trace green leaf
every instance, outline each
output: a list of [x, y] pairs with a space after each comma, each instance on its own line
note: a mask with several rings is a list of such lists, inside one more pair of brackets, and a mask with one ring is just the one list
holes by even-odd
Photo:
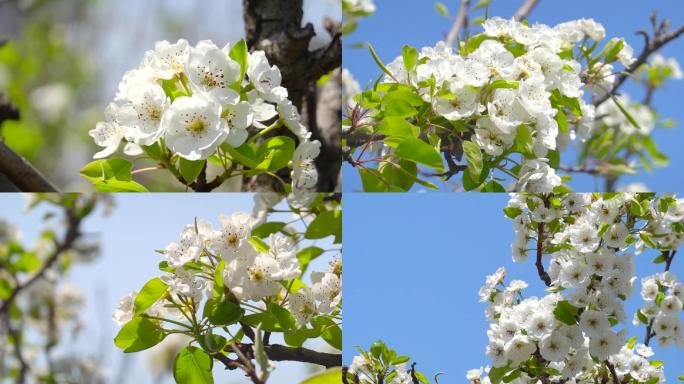
[[340, 243], [342, 238], [342, 212], [338, 209], [333, 211], [325, 211], [317, 215], [315, 219], [309, 224], [304, 236], [307, 239], [321, 239], [331, 235], [335, 235], [335, 243]]
[[389, 188], [388, 184], [380, 174], [378, 170], [369, 168], [359, 167], [358, 168], [359, 175], [361, 179], [364, 192], [386, 192]]
[[394, 98], [382, 103], [384, 107], [385, 116], [390, 117], [408, 118], [417, 115], [418, 111], [406, 100], [398, 98]]
[[142, 313], [155, 303], [166, 293], [168, 286], [159, 278], [153, 278], [146, 283], [136, 297], [134, 301], [134, 313], [136, 316]]
[[637, 317], [641, 323], [646, 324], [648, 324], [648, 319], [643, 313], [641, 310], [638, 310], [637, 313]]
[[98, 191], [105, 192], [149, 192], [146, 188], [132, 180], [132, 165], [128, 160], [116, 158], [93, 161], [84, 167], [80, 172], [82, 177], [90, 181]]
[[503, 209], [504, 213], [508, 218], [513, 219], [514, 219], [522, 213], [522, 209], [514, 207], [507, 207]]
[[9, 280], [0, 278], [0, 299], [6, 299], [11, 295], [13, 291], [13, 287]]
[[567, 301], [560, 301], [554, 310], [554, 314], [556, 319], [568, 325], [574, 325], [577, 323], [576, 319], [579, 309], [571, 304]]
[[658, 264], [666, 262], [667, 259], [666, 258], [664, 254], [662, 254], [654, 258], [653, 262], [654, 264]]
[[324, 330], [321, 334], [321, 338], [334, 348], [342, 351], [342, 331], [338, 325], [331, 319], [323, 316], [320, 316], [313, 319], [312, 323], [315, 327]]
[[518, 127], [516, 134], [514, 147], [516, 151], [517, 151], [527, 158], [536, 158], [533, 149], [533, 138], [530, 129], [527, 125], [523, 124]]
[[12, 265], [13, 269], [16, 271], [29, 273], [38, 270], [41, 266], [41, 261], [39, 257], [35, 253], [29, 252], [22, 252], [19, 257]]
[[141, 146], [141, 147], [147, 156], [154, 160], [158, 160], [162, 158], [162, 153], [161, 148], [159, 142], [157, 142], [153, 144], [148, 146]]
[[286, 309], [282, 307], [275, 303], [269, 303], [268, 310], [271, 314], [273, 314], [284, 331], [291, 330], [296, 328], [296, 322], [292, 314]]
[[260, 145], [256, 153], [259, 163], [256, 167], [256, 169], [274, 172], [286, 167], [293, 156], [295, 148], [295, 144], [294, 139], [284, 136], [277, 136], [268, 139]]
[[240, 320], [244, 314], [244, 310], [237, 304], [226, 300], [224, 301], [217, 301], [213, 299], [209, 299], [205, 304], [202, 316], [208, 318], [213, 325], [224, 326], [234, 324]]
[[404, 45], [402, 50], [402, 54], [404, 65], [406, 69], [409, 73], [414, 69], [415, 69], [419, 55], [417, 49], [411, 46]]
[[394, 116], [388, 116], [379, 123], [377, 133], [387, 136], [406, 138], [407, 137], [417, 137], [420, 132], [420, 128], [408, 122], [402, 118]]
[[479, 180], [481, 175], [483, 166], [483, 162], [482, 153], [478, 145], [470, 141], [463, 141], [463, 148], [466, 158], [468, 165], [468, 169], [470, 170], [470, 174], [475, 180]]
[[422, 164], [435, 169], [441, 173], [444, 169], [443, 162], [439, 152], [434, 147], [419, 139], [415, 138], [407, 138], [400, 143], [396, 149], [395, 156], [421, 164]]
[[441, 3], [442, 2], [438, 2], [435, 4], [435, 8], [440, 15], [444, 17], [449, 17], [449, 11], [445, 4]]
[[628, 341], [626, 345], [628, 349], [633, 349], [636, 344], [637, 340], [637, 338], [636, 336], [632, 336]]
[[324, 253], [324, 250], [321, 248], [312, 246], [301, 249], [301, 250], [297, 252], [297, 258], [299, 261], [302, 271], [305, 271], [311, 261], [315, 259]]
[[391, 78], [395, 79], [394, 78], [394, 75], [389, 71], [379, 58], [376, 52], [371, 44], [369, 42], [368, 47], [370, 52], [374, 60], [380, 69]]
[[177, 97], [188, 96], [184, 90], [179, 86], [179, 82], [174, 79], [169, 79], [167, 80], [162, 80], [162, 87], [165, 92], [165, 94], [169, 97], [171, 101], [174, 101]]
[[206, 160], [200, 160], [194, 161], [188, 160], [184, 158], [180, 158], [179, 164], [180, 172], [186, 182], [191, 183], [195, 181], [199, 175], [206, 164]]
[[519, 87], [519, 83], [518, 81], [496, 80], [495, 80], [487, 86], [490, 90], [499, 89], [518, 89]]
[[417, 174], [417, 165], [413, 162], [401, 159], [397, 164], [390, 162], [384, 162], [380, 164], [379, 170], [383, 178], [387, 183], [389, 188], [384, 191], [391, 192], [401, 191], [402, 192], [409, 191], [415, 182], [418, 181]]
[[632, 125], [639, 130], [641, 130], [641, 127], [633, 117], [620, 102], [617, 98], [616, 96], [612, 95], [611, 98], [623, 114]]
[[502, 380], [505, 375], [510, 371], [510, 367], [508, 366], [504, 366], [506, 367], [491, 368], [488, 374], [488, 376], [492, 384], [497, 384], [501, 383]]
[[482, 191], [485, 192], [492, 192], [499, 193], [506, 192], [506, 189], [499, 183], [493, 180], [491, 180], [483, 187]]
[[281, 231], [285, 227], [286, 223], [280, 222], [267, 222], [253, 229], [252, 230], [252, 235], [261, 238], [267, 237], [272, 234]]
[[259, 163], [255, 160], [256, 154], [250, 144], [246, 143], [241, 146], [236, 148], [229, 145], [222, 145], [221, 148], [225, 150], [230, 156], [234, 160], [250, 168], [255, 169]]
[[248, 48], [246, 43], [244, 39], [241, 39], [231, 48], [229, 53], [229, 57], [235, 61], [240, 65], [241, 69], [241, 75], [238, 81], [242, 81], [244, 78], [247, 70], [248, 62]]
[[263, 253], [268, 253], [270, 249], [270, 247], [260, 238], [256, 236], [251, 236], [248, 240], [255, 248], [258, 252]]
[[563, 110], [559, 108], [555, 118], [557, 122], [559, 127], [559, 131], [563, 133], [568, 133], [569, 131], [569, 125], [567, 117]]
[[147, 318], [135, 317], [121, 328], [114, 340], [115, 344], [118, 348], [123, 349], [125, 353], [138, 352], [153, 347], [162, 341], [166, 336], [163, 331]]
[[342, 375], [342, 367], [335, 367], [319, 373], [317, 373], [301, 382], [300, 384], [328, 384], [339, 383]]
[[646, 232], [640, 232], [639, 235], [642, 241], [643, 240], [646, 245], [652, 248], [657, 248], [657, 245], [653, 241], [651, 235]]
[[211, 356], [201, 349], [193, 346], [188, 346], [180, 350], [177, 355], [173, 365], [173, 373], [176, 383], [181, 384], [213, 384], [214, 380], [212, 374], [213, 360]]

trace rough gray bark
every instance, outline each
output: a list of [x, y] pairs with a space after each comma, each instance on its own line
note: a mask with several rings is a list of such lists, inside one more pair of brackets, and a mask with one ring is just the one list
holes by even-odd
[[[337, 101], [327, 95], [325, 89], [319, 90], [315, 82], [325, 74], [341, 66], [342, 55], [341, 34], [339, 23], [328, 21], [326, 27], [332, 38], [331, 42], [326, 46], [310, 52], [309, 45], [315, 34], [313, 24], [302, 25], [303, 11], [303, 0], [243, 0], [246, 40], [250, 50], [264, 50], [271, 64], [279, 66], [283, 79], [283, 86], [287, 88], [292, 101], [302, 113], [304, 122], [312, 132], [312, 139], [319, 139], [322, 144], [321, 155], [316, 162], [319, 173], [318, 191], [333, 191], [337, 183], [341, 165], [341, 151], [339, 142], [341, 111], [341, 95]], [[333, 113], [337, 114], [337, 124], [331, 124], [329, 118]], [[329, 101], [325, 103], [318, 101], [319, 96]]]
[[[2, 138], [0, 136], [0, 191], [5, 191], [14, 192], [18, 191], [31, 192], [57, 192], [56, 187], [50, 182], [36, 169], [27, 161], [13, 151], [2, 142]], [[20, 117], [18, 109], [14, 106], [4, 94], [0, 94], [0, 125], [6, 120], [18, 120]]]

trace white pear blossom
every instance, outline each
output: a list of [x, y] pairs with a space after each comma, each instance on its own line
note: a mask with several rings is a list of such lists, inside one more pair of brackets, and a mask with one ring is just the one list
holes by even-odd
[[302, 141], [296, 149], [294, 153], [292, 177], [294, 187], [298, 189], [306, 189], [313, 188], [316, 184], [318, 180], [318, 172], [316, 168], [314, 160], [317, 158], [320, 152], [321, 145], [319, 141], [315, 140], [316, 141]]
[[166, 143], [172, 151], [189, 160], [198, 160], [208, 158], [222, 142], [226, 137], [228, 130], [226, 121], [221, 118], [222, 106], [205, 93], [197, 93], [190, 97], [183, 96], [176, 99], [166, 112], [162, 120], [162, 125], [165, 132], [164, 137]]
[[207, 93], [217, 100], [221, 105], [230, 104], [236, 104], [239, 100], [239, 94], [229, 86], [240, 80], [240, 65], [228, 57], [225, 51], [219, 48], [212, 42], [207, 40], [198, 42], [196, 46], [191, 50], [186, 69], [194, 92], [202, 92]]

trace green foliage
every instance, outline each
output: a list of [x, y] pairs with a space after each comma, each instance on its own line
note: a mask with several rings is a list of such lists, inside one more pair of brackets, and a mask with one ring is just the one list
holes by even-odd
[[85, 166], [81, 171], [81, 176], [92, 182], [99, 192], [148, 192], [146, 188], [138, 183], [132, 180], [132, 165], [128, 160], [117, 158], [97, 160]]
[[303, 381], [299, 384], [327, 384], [336, 383], [339, 381], [342, 374], [342, 367], [332, 368], [322, 372], [317, 373]]
[[174, 378], [178, 384], [213, 384], [214, 380], [212, 374], [213, 359], [204, 351], [196, 347], [189, 346], [180, 350], [174, 361], [173, 368]]
[[150, 348], [158, 344], [165, 338], [166, 334], [159, 328], [155, 322], [143, 317], [136, 317], [124, 325], [117, 334], [114, 340], [115, 345], [126, 353], [137, 352]]
[[159, 300], [168, 291], [168, 287], [160, 278], [153, 278], [146, 283], [135, 298], [134, 303], [134, 314], [139, 315], [141, 314]]

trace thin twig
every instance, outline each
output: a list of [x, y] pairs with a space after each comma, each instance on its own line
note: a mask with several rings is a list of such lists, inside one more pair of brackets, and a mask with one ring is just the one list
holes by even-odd
[[617, 91], [630, 76], [638, 70], [641, 66], [647, 62], [651, 55], [670, 42], [684, 34], [684, 25], [673, 31], [668, 31], [669, 20], [665, 20], [658, 25], [656, 21], [655, 12], [651, 18], [654, 29], [654, 37], [649, 36], [647, 32], [643, 31], [636, 32], [644, 37], [645, 41], [644, 48], [634, 63], [624, 70], [616, 79], [612, 88], [604, 95], [595, 99], [592, 103], [595, 106], [600, 105], [617, 92]]
[[607, 360], [604, 361], [604, 362], [608, 368], [612, 376], [612, 378], [613, 384], [620, 384], [620, 381], [615, 370], [614, 366]]
[[465, 26], [470, 4], [470, 0], [461, 0], [461, 4], [451, 29], [446, 37], [445, 42], [447, 46], [453, 46], [460, 32]]
[[539, 0], [525, 0], [524, 2], [516, 12], [514, 16], [515, 20], [520, 21], [526, 19], [531, 12], [537, 4], [538, 4]]
[[9, 313], [4, 313], [5, 324], [6, 328], [9, 335], [13, 339], [13, 343], [14, 353], [20, 367], [16, 379], [16, 384], [24, 384], [26, 381], [26, 376], [28, 372], [29, 368], [28, 364], [25, 359], [23, 354], [21, 340], [21, 336], [18, 331], [11, 326], [11, 322]]

